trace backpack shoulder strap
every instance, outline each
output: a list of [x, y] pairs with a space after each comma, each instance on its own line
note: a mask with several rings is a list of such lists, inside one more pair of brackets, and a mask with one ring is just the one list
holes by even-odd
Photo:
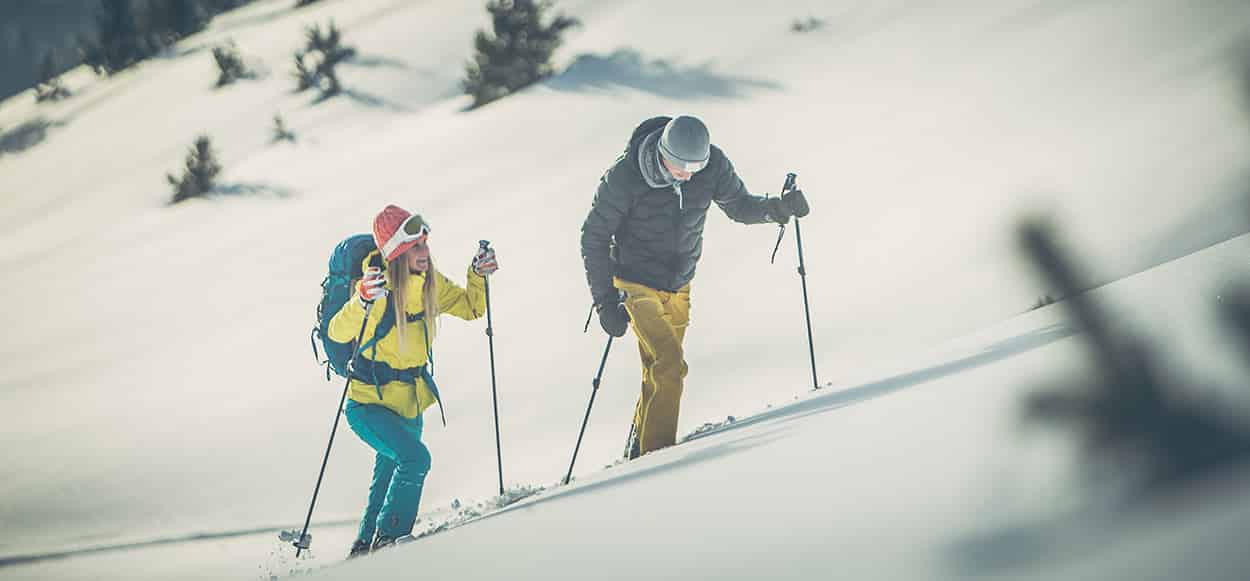
[[377, 325], [371, 338], [366, 341], [360, 346], [359, 351], [363, 352], [375, 346], [377, 342], [388, 334], [393, 328], [395, 324], [395, 318], [394, 309], [387, 303], [383, 308], [383, 314], [381, 319]]
[[[395, 322], [394, 310], [389, 306], [389, 299], [384, 307], [383, 315], [375, 329], [371, 338], [363, 343], [359, 348], [359, 352], [363, 352], [368, 349], [376, 346], [377, 341], [388, 334], [394, 326]], [[373, 267], [382, 268], [385, 272], [385, 261], [383, 260], [379, 251], [375, 249], [366, 254], [361, 263], [361, 273], [365, 272], [368, 268]]]

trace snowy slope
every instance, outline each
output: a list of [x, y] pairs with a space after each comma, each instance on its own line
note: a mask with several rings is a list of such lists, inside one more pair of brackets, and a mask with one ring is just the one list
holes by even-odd
[[[843, 576], [876, 579], [1011, 578], [1034, 579], [1241, 579], [1248, 564], [1240, 543], [1250, 526], [1250, 513], [1244, 509], [1250, 465], [1204, 482], [1166, 502], [1115, 512], [1083, 485], [1070, 439], [1046, 430], [1026, 429], [1020, 420], [1024, 395], [1086, 373], [1088, 353], [1058, 306], [1023, 315], [864, 373], [844, 386], [811, 392], [703, 438], [579, 479], [570, 486], [551, 489], [468, 525], [355, 562], [335, 563], [352, 526], [319, 528], [312, 558], [299, 561], [269, 533], [183, 543], [177, 548], [155, 546], [43, 564], [44, 576], [62, 579], [95, 578], [103, 571], [127, 570], [130, 578], [259, 578], [298, 572], [326, 579], [394, 578], [414, 574], [456, 578], [628, 579], [641, 575], [660, 578], [803, 579]], [[1226, 337], [1214, 331], [1207, 318], [1229, 284], [1246, 281], [1250, 236], [1244, 236], [1095, 291], [1094, 298], [1127, 315], [1118, 323], [1140, 329], [1169, 356], [1169, 372], [1202, 379], [1228, 380], [1219, 367], [1238, 358]], [[422, 531], [446, 518], [441, 511], [428, 511], [417, 524]], [[1230, 374], [1244, 380], [1245, 368]]]
[[[1020, 419], [1024, 396], [1081, 368], [1087, 353], [1055, 307], [1014, 318], [826, 393], [815, 392], [767, 414], [769, 418], [651, 455], [546, 493], [472, 525], [324, 571], [324, 579], [393, 578], [409, 570], [441, 579], [632, 579], [643, 577], [682, 579], [953, 579], [987, 575], [1047, 579], [1242, 579], [1250, 560], [1237, 548], [1250, 528], [1250, 512], [1244, 509], [1250, 465], [1221, 481], [1209, 482], [1188, 496], [1141, 511], [1113, 512], [1082, 488], [1070, 441], [1046, 431], [1025, 429]], [[1250, 235], [1119, 282], [1095, 295], [1138, 314], [1162, 304], [1178, 315], [1167, 323], [1214, 359], [1231, 360], [1229, 346], [1203, 319], [1215, 303], [1213, 290], [1246, 276]]]
[[[427, 214], [434, 226], [433, 251], [440, 267], [458, 279], [480, 237], [496, 243], [504, 268], [492, 282], [507, 483], [547, 484], [564, 471], [602, 345], [602, 334], [580, 335], [587, 302], [576, 239], [596, 181], [639, 119], [662, 112], [700, 114], [754, 192], [776, 191], [785, 172], [795, 170], [815, 209], [804, 225], [821, 381], [851, 387], [875, 364], [999, 322], [1027, 308], [1044, 291], [1019, 266], [1007, 234], [1024, 208], [1051, 210], [1107, 274], [1130, 271], [1211, 242], [1213, 225], [1243, 184], [1250, 152], [1230, 57], [1250, 18], [1244, 2], [1035, 3], [1022, 1], [923, 6], [900, 2], [815, 2], [727, 7], [717, 1], [561, 2], [584, 22], [559, 54], [568, 71], [521, 94], [469, 113], [456, 85], [475, 29], [485, 24], [484, 10], [461, 2], [334, 1], [293, 12], [290, 0], [272, 0], [223, 15], [171, 54], [104, 81], [78, 70], [69, 81], [78, 95], [58, 105], [35, 107], [27, 93], [0, 105], [0, 128], [45, 116], [47, 140], [25, 151], [0, 155], [0, 261], [9, 282], [0, 291], [12, 332], [0, 336], [0, 403], [15, 411], [0, 431], [0, 522], [13, 533], [0, 541], [0, 555], [31, 555], [89, 546], [293, 525], [303, 516], [340, 386], [321, 380], [306, 339], [327, 253], [344, 234], [365, 230], [377, 208], [393, 201]], [[808, 385], [792, 240], [768, 267], [775, 228], [745, 228], [713, 214], [697, 282], [682, 430], [793, 397]], [[493, 494], [495, 466], [483, 324], [447, 320], [437, 348], [450, 425], [427, 433], [435, 464], [426, 488], [425, 507]], [[324, 103], [291, 92], [288, 67], [304, 25], [332, 18], [363, 56], [342, 73], [350, 94]], [[614, 350], [578, 466], [588, 475], [618, 455], [636, 394], [636, 357], [627, 342]], [[179, 167], [186, 148], [201, 131], [211, 134], [224, 160], [227, 196], [168, 208], [164, 174]], [[363, 499], [370, 453], [347, 434], [336, 446], [318, 508], [318, 521], [351, 520]], [[209, 46], [228, 38], [269, 76], [215, 91]], [[300, 137], [295, 145], [268, 145], [270, 118], [279, 111]], [[898, 424], [884, 420], [858, 427], [852, 442], [892, 437]], [[827, 27], [801, 36], [786, 31], [792, 17], [825, 18]], [[1217, 240], [1245, 230], [1245, 223], [1223, 221]], [[119, 559], [103, 570], [131, 571], [135, 564]], [[36, 578], [47, 562], [22, 569]]]

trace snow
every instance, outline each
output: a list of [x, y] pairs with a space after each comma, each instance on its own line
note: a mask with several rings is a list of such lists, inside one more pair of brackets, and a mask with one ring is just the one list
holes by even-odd
[[[1207, 483], [1180, 502], [1165, 502], [1140, 512], [1116, 513], [1091, 502], [1072, 470], [1074, 449], [1054, 433], [1022, 433], [1019, 414], [1022, 396], [1062, 377], [1064, 368], [1079, 368], [1083, 349], [1053, 309], [1017, 317], [907, 362], [898, 369], [840, 389], [812, 393], [713, 436], [702, 438], [581, 479], [569, 487], [548, 491], [488, 519], [368, 559], [322, 570], [315, 578], [340, 579], [389, 577], [415, 566], [424, 574], [458, 578], [626, 579], [658, 574], [666, 578], [803, 579], [834, 575], [876, 579], [953, 578], [990, 575], [1030, 578], [1168, 579], [1182, 574], [1205, 579], [1239, 579], [1248, 562], [1233, 549], [1250, 523], [1250, 512], [1236, 508], [1244, 503], [1247, 472], [1241, 469], [1227, 482]], [[1097, 298], [1135, 307], [1131, 287], [1167, 281], [1192, 309], [1208, 291], [1213, 264], [1243, 259], [1250, 247], [1248, 235], [1097, 292]]]
[[[795, 171], [814, 208], [803, 229], [821, 392], [810, 388], [792, 233], [770, 267], [775, 227], [734, 225], [713, 209], [694, 293], [681, 433], [734, 415], [735, 427], [609, 470], [623, 446], [637, 390], [637, 360], [629, 337], [613, 346], [571, 488], [552, 488], [493, 517], [324, 573], [348, 577], [402, 567], [474, 577], [587, 577], [587, 573], [807, 577], [841, 574], [872, 578], [956, 576], [971, 539], [1077, 511], [1081, 489], [1070, 486], [1071, 453], [1058, 438], [1018, 435], [1016, 406], [1022, 393], [1088, 366], [1055, 306], [1021, 315], [1045, 291], [1015, 253], [1011, 227], [1030, 211], [1050, 214], [1102, 283], [1138, 272], [1105, 288], [1126, 321], [1166, 340], [1173, 365], [1226, 384], [1245, 380], [1231, 346], [1212, 332], [1211, 303], [1245, 267], [1244, 208], [1250, 147], [1232, 55], [1250, 28], [1250, 8], [1242, 2], [969, 2], [938, 6], [899, 2], [764, 3], [564, 1], [559, 6], [584, 21], [559, 52], [563, 75], [479, 110], [467, 111], [457, 83], [486, 11], [462, 2], [325, 1], [296, 11], [290, 0], [268, 0], [228, 13], [166, 55], [107, 80], [76, 70], [66, 79], [74, 98], [37, 107], [26, 93], [0, 103], [0, 129], [45, 118], [47, 138], [24, 151], [0, 153], [0, 261], [9, 332], [0, 337], [0, 404], [13, 411], [1, 430], [0, 559], [123, 545], [130, 548], [4, 567], [5, 578], [255, 578], [332, 565], [345, 554], [366, 492], [371, 452], [344, 430], [338, 435], [314, 520], [314, 560], [291, 562], [276, 533], [302, 523], [341, 384], [325, 381], [307, 346], [325, 258], [345, 234], [365, 231], [376, 210], [394, 201], [429, 217], [436, 264], [459, 279], [481, 237], [493, 240], [503, 265], [492, 286], [505, 481], [509, 487], [552, 486], [566, 469], [604, 341], [598, 329], [581, 335], [588, 302], [576, 240], [595, 185], [638, 120], [658, 113], [700, 114], [753, 192], [775, 192], [786, 171]], [[433, 463], [419, 527], [455, 518], [452, 500], [491, 499], [497, 487], [484, 323], [447, 319], [436, 347], [449, 425], [426, 430]], [[1198, 507], [1132, 525], [1121, 543], [1054, 567], [1055, 576], [1121, 578], [1167, 573], [1128, 562], [1206, 553], [1233, 565], [1245, 558], [1199, 538], [1245, 529], [1245, 511]], [[362, 58], [341, 73], [350, 94], [323, 102], [293, 91], [287, 72], [303, 26], [333, 18]], [[165, 181], [200, 132], [212, 135], [230, 195], [168, 207]], [[229, 38], [266, 76], [215, 91], [210, 47]], [[298, 134], [295, 144], [268, 143], [275, 112]], [[827, 25], [804, 35], [788, 32], [791, 20], [812, 15]], [[203, 532], [238, 536], [177, 542]]]

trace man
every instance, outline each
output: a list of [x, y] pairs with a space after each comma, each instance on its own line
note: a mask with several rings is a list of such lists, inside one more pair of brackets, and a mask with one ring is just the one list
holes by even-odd
[[702, 249], [702, 235], [708, 209], [714, 201], [731, 219], [744, 224], [787, 223], [791, 216], [804, 217], [810, 210], [803, 194], [797, 188], [778, 197], [751, 196], [722, 150], [710, 144], [708, 129], [699, 119], [689, 116], [646, 119], [632, 134], [625, 152], [602, 177], [594, 201], [582, 228], [581, 249], [589, 285], [601, 325], [609, 335], [620, 338], [631, 324], [638, 339], [642, 368], [642, 388], [634, 419], [634, 436], [629, 452], [630, 459], [675, 444], [680, 401], [687, 369], [682, 346], [689, 319], [690, 287]]

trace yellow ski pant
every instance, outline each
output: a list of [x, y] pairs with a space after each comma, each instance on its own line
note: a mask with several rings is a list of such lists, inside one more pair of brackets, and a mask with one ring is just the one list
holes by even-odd
[[690, 300], [690, 284], [686, 285], [676, 292], [661, 291], [643, 285], [618, 279], [613, 280], [616, 286], [627, 293], [625, 307], [631, 318], [631, 326], [638, 340], [642, 367], [641, 395], [636, 409], [634, 425], [642, 455], [672, 445], [676, 442], [677, 426], [684, 380], [689, 370], [684, 359], [683, 340], [689, 322]]

